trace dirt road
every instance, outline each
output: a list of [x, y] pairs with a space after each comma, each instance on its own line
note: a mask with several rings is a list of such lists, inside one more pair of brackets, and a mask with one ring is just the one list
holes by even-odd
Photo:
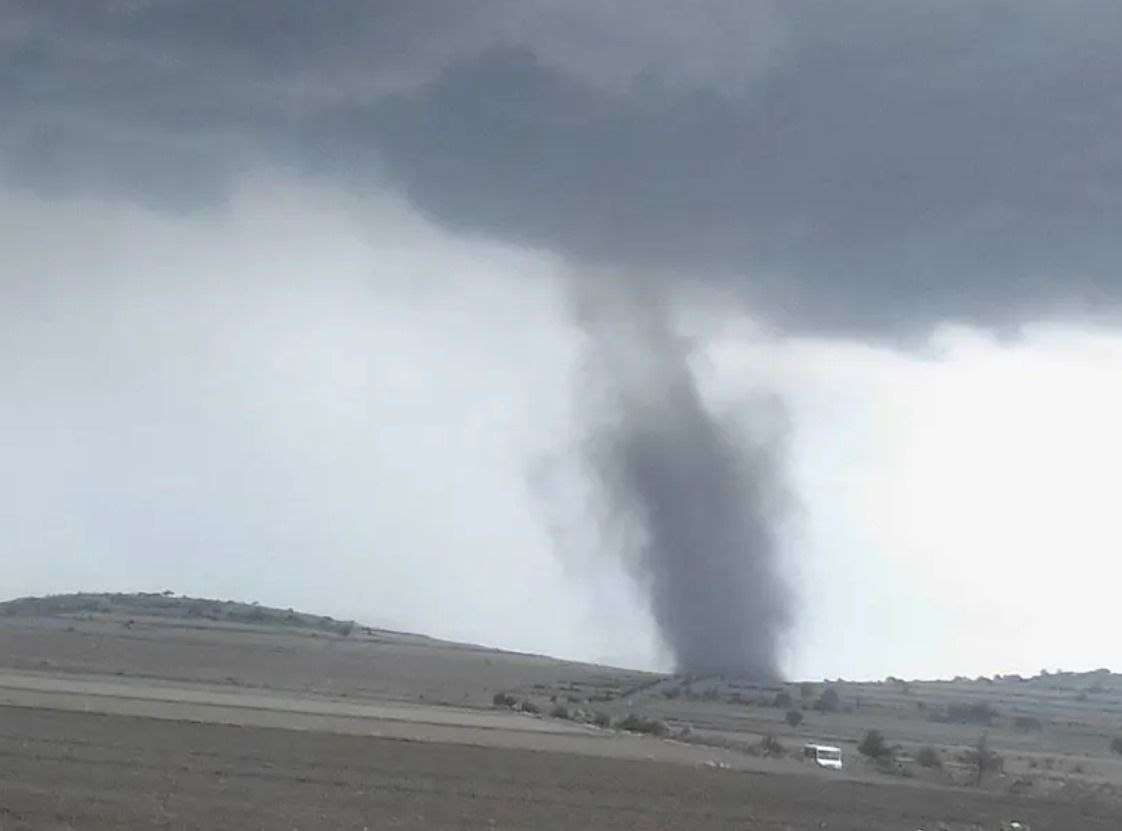
[[624, 759], [657, 760], [687, 764], [715, 763], [734, 768], [752, 767], [755, 760], [730, 751], [602, 730], [588, 725], [509, 712], [390, 702], [351, 702], [320, 696], [283, 694], [265, 690], [241, 691], [198, 685], [158, 683], [143, 679], [59, 676], [0, 670], [0, 706], [58, 710], [105, 715], [138, 716], [153, 719], [228, 725], [238, 727], [267, 727], [350, 735], [568, 753]]

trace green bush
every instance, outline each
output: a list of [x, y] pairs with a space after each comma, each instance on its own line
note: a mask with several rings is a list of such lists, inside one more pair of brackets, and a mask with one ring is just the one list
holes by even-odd
[[610, 716], [606, 713], [598, 710], [593, 716], [592, 723], [601, 728], [607, 728], [610, 726], [611, 722]]
[[790, 709], [786, 714], [785, 719], [787, 724], [792, 728], [796, 728], [801, 724], [804, 719], [803, 713], [796, 709]]
[[566, 720], [570, 719], [570, 713], [567, 707], [559, 703], [554, 706], [550, 711], [550, 717], [557, 718]]
[[1110, 748], [1113, 753], [1117, 754], [1122, 755], [1122, 737], [1116, 737], [1111, 740], [1110, 744]]
[[498, 692], [494, 694], [492, 701], [495, 707], [508, 708], [513, 708], [517, 702], [517, 700], [514, 696], [504, 692]]

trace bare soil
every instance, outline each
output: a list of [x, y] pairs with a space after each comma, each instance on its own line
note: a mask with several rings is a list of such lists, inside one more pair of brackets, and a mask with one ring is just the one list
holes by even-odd
[[[1011, 818], [1026, 821], [1036, 830], [1122, 828], [1122, 759], [1108, 750], [1111, 736], [1122, 735], [1122, 677], [1106, 672], [1018, 678], [797, 685], [718, 677], [673, 677], [570, 662], [351, 626], [327, 618], [211, 601], [190, 601], [188, 616], [173, 600], [86, 597], [58, 610], [48, 604], [0, 605], [0, 829], [197, 828], [730, 828], [995, 831]], [[841, 774], [819, 770], [797, 751], [808, 740], [841, 745], [847, 762]], [[964, 755], [983, 732], [1003, 764], [979, 783]], [[892, 765], [877, 765], [856, 753], [857, 744], [868, 729], [879, 729], [896, 752]], [[631, 713], [666, 727], [668, 739], [590, 725], [597, 716], [617, 722]], [[943, 765], [924, 769], [914, 759], [926, 745], [935, 749]], [[838, 708], [826, 711], [814, 705], [828, 687], [837, 692]], [[805, 716], [796, 729], [783, 722], [790, 708]], [[764, 735], [779, 743], [779, 754], [762, 753]], [[493, 706], [496, 693], [518, 704], [515, 709]]]
[[1119, 817], [1104, 807], [885, 784], [815, 780], [795, 774], [746, 773], [662, 763], [598, 758], [569, 754], [371, 738], [260, 728], [245, 728], [42, 710], [0, 708], [0, 828], [10, 831], [26, 829], [213, 828], [264, 829], [462, 828], [591, 829], [849, 829], [865, 831], [925, 828], [997, 829], [1001, 821], [1017, 816], [1043, 829], [1117, 829]]

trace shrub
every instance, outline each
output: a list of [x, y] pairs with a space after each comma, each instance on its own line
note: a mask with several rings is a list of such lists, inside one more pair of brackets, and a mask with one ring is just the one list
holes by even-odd
[[796, 728], [801, 724], [804, 719], [803, 713], [796, 709], [790, 709], [786, 714], [785, 719], [787, 724], [792, 728]]
[[592, 723], [601, 728], [607, 728], [610, 726], [611, 722], [610, 716], [606, 713], [598, 710], [593, 716]]
[[1037, 717], [1023, 716], [1016, 716], [1013, 721], [1014, 727], [1018, 732], [1040, 732], [1043, 728], [1043, 723]]
[[663, 722], [659, 720], [643, 718], [632, 713], [619, 722], [617, 726], [621, 729], [626, 731], [653, 735], [658, 736], [665, 736], [669, 734], [669, 727]]
[[858, 747], [858, 751], [862, 754], [873, 759], [880, 759], [890, 755], [890, 751], [882, 734], [878, 731], [874, 729], [867, 732]]
[[522, 700], [518, 706], [522, 712], [535, 715], [540, 714], [541, 710], [537, 704], [529, 700]]
[[919, 765], [926, 768], [942, 768], [942, 760], [938, 751], [933, 747], [929, 745], [921, 748], [916, 755], [916, 759]]
[[799, 686], [800, 697], [805, 700], [813, 696], [814, 686], [811, 682], [801, 682]]
[[1117, 754], [1122, 755], [1122, 737], [1116, 737], [1111, 740], [1110, 744], [1110, 748], [1113, 753]]
[[568, 720], [570, 717], [570, 713], [567, 707], [561, 704], [556, 704], [550, 711], [550, 717]]
[[761, 753], [766, 756], [770, 756], [781, 757], [785, 755], [786, 749], [773, 735], [769, 734], [762, 738], [758, 746]]
[[963, 723], [990, 726], [999, 714], [988, 702], [975, 702], [973, 703], [952, 703], [947, 706], [947, 720]]
[[791, 708], [793, 704], [792, 697], [785, 689], [776, 694], [773, 700], [773, 706], [777, 708], [786, 709]]
[[516, 697], [504, 692], [498, 692], [494, 694], [492, 701], [495, 707], [509, 708], [513, 708], [517, 702]]
[[1004, 770], [1004, 761], [1002, 757], [989, 748], [987, 736], [982, 734], [973, 748], [962, 756], [962, 760], [976, 767], [977, 773], [977, 783], [981, 784], [983, 778], [986, 773]]
[[816, 710], [823, 712], [836, 712], [840, 706], [840, 697], [837, 692], [833, 687], [827, 687], [819, 697], [814, 706]]

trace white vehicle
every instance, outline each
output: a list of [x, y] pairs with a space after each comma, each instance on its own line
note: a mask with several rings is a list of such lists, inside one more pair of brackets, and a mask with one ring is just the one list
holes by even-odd
[[843, 766], [841, 750], [839, 747], [816, 744], [806, 744], [803, 748], [804, 758], [811, 758], [821, 767], [837, 770], [841, 770]]

